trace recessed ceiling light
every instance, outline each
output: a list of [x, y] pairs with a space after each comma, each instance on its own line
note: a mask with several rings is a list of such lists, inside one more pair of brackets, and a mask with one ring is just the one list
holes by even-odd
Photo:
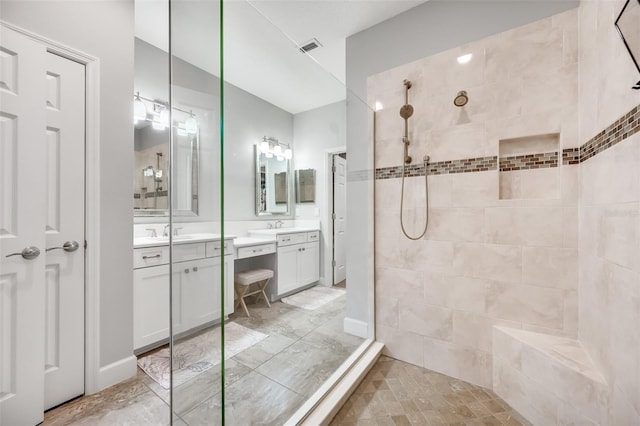
[[467, 63], [471, 61], [473, 55], [470, 53], [468, 54], [462, 55], [458, 57], [457, 56], [457, 61], [459, 64], [463, 64]]

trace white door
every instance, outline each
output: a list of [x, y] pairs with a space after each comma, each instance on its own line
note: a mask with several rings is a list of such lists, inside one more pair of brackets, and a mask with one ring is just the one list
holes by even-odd
[[84, 393], [84, 79], [83, 66], [47, 53], [45, 46], [1, 25], [0, 30], [0, 424], [40, 424], [45, 409]]
[[[0, 425], [33, 425], [43, 421], [44, 391], [44, 338], [45, 228], [46, 194], [43, 183], [45, 179], [45, 107], [45, 72], [46, 50], [43, 46], [0, 26]], [[36, 254], [36, 247], [40, 253], [37, 257], [26, 259], [18, 254], [24, 251], [26, 258]]]
[[60, 404], [84, 393], [84, 212], [85, 202], [84, 198], [85, 98], [85, 66], [50, 53], [46, 53], [46, 137], [40, 149], [45, 153], [46, 213], [45, 324], [45, 410]]
[[334, 154], [333, 159], [334, 163], [333, 184], [333, 192], [334, 196], [333, 203], [333, 232], [334, 280], [333, 284], [337, 284], [346, 279], [346, 159]]

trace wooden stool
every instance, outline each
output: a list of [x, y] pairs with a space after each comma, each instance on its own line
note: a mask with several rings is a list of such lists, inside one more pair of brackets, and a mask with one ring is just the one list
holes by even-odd
[[264, 290], [273, 276], [274, 274], [272, 270], [264, 269], [256, 269], [234, 274], [234, 283], [236, 298], [234, 309], [236, 309], [240, 303], [248, 317], [250, 317], [250, 315], [244, 300], [245, 297], [257, 294], [259, 300], [260, 294], [263, 296], [268, 306], [271, 307], [270, 303]]

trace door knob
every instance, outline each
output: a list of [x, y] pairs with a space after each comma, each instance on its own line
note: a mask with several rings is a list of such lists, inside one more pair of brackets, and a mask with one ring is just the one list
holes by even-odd
[[40, 254], [40, 249], [34, 246], [28, 246], [18, 253], [13, 253], [6, 256], [6, 257], [10, 257], [20, 255], [25, 259], [29, 260], [32, 259], [37, 258]]
[[57, 247], [47, 248], [46, 250], [47, 252], [58, 249], [61, 249], [67, 252], [72, 252], [76, 251], [79, 247], [79, 243], [76, 241], [67, 241], [61, 247]]

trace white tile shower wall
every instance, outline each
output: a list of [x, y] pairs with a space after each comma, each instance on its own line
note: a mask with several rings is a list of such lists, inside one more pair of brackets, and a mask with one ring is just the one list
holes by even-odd
[[[640, 132], [581, 163], [579, 251], [579, 305], [580, 341], [606, 378], [611, 396], [609, 424], [640, 424], [640, 303]], [[582, 1], [580, 8], [580, 140], [586, 142], [640, 103], [640, 93], [629, 88], [640, 78], [614, 26], [614, 21], [625, 3], [623, 0]]]
[[[560, 183], [553, 193], [541, 193], [526, 175], [536, 176], [538, 170], [525, 171], [518, 187], [520, 198], [501, 200], [498, 170], [429, 176], [429, 229], [425, 238], [413, 242], [403, 236], [400, 227], [400, 178], [376, 180], [376, 335], [391, 356], [489, 387], [492, 383], [492, 328], [495, 324], [573, 337], [577, 336], [577, 268], [578, 166], [560, 166], [551, 169]], [[408, 100], [416, 109], [409, 123], [410, 153], [418, 162], [427, 153], [433, 162], [498, 155], [499, 140], [559, 132], [559, 149], [579, 146], [577, 114], [578, 12], [573, 10], [416, 61], [368, 78], [368, 100], [381, 102], [385, 108], [377, 113], [376, 168], [401, 165], [403, 122], [397, 113], [404, 100], [402, 80], [413, 81]], [[425, 217], [424, 177], [406, 178], [403, 219], [410, 234], [419, 234]], [[463, 109], [452, 106], [453, 96], [462, 89], [469, 94], [469, 104]], [[473, 52], [472, 62], [459, 66], [457, 56]]]

